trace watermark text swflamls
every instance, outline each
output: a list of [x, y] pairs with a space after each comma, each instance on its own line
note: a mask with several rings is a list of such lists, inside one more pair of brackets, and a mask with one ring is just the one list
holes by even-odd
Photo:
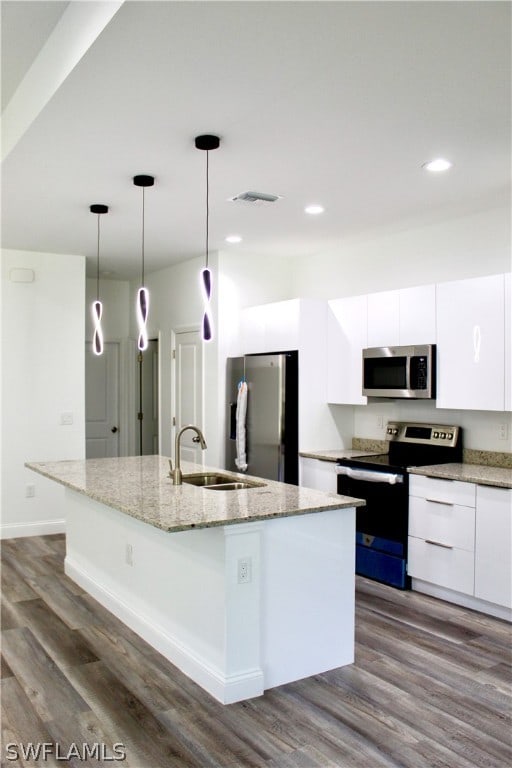
[[126, 746], [121, 743], [114, 743], [111, 748], [107, 744], [98, 742], [93, 744], [83, 743], [71, 743], [65, 747], [57, 742], [31, 742], [23, 743], [9, 742], [5, 748], [5, 759], [9, 761], [47, 760], [51, 757], [58, 761], [67, 761], [71, 759], [106, 761], [124, 761], [126, 757]]

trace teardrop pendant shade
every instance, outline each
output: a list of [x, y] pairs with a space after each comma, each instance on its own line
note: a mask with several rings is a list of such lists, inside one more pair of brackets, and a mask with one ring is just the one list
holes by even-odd
[[206, 301], [210, 301], [211, 291], [211, 272], [208, 268], [204, 268], [202, 272], [202, 278], [204, 290], [204, 294]]
[[202, 337], [204, 341], [210, 341], [212, 338], [212, 333], [210, 319], [206, 312], [203, 317], [202, 330]]

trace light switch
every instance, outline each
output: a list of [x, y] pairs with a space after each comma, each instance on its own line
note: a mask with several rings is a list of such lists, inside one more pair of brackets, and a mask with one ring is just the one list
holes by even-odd
[[61, 425], [72, 425], [73, 423], [73, 413], [71, 412], [63, 412], [65, 413], [61, 413], [60, 422]]

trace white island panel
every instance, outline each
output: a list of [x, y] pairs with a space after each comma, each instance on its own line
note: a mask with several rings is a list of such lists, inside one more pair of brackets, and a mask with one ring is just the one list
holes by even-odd
[[352, 663], [354, 658], [355, 530], [355, 509], [351, 508], [269, 521], [264, 525], [262, 560], [262, 596], [263, 648], [262, 652], [265, 688], [269, 688]]

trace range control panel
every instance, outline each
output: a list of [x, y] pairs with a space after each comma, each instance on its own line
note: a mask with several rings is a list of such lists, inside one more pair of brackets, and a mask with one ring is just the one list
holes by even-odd
[[460, 428], [454, 425], [426, 424], [403, 422], [388, 422], [386, 430], [386, 440], [391, 441], [429, 445], [440, 445], [448, 447], [455, 447], [458, 441]]

